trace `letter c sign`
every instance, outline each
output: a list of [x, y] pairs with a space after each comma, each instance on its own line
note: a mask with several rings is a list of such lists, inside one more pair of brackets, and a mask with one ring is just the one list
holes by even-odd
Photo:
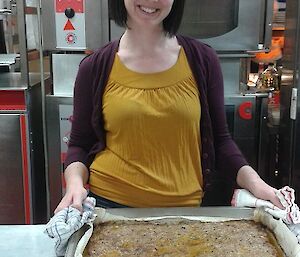
[[241, 119], [247, 120], [251, 120], [252, 118], [252, 102], [247, 101], [242, 103], [241, 103], [238, 109], [238, 112]]

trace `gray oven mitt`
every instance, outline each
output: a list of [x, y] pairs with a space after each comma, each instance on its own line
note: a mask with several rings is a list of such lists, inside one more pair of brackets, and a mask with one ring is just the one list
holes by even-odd
[[56, 241], [55, 246], [56, 256], [64, 256], [67, 248], [68, 241], [72, 234], [78, 230], [86, 223], [90, 221], [94, 218], [94, 211], [96, 202], [95, 198], [91, 197], [87, 197], [83, 203], [83, 210], [82, 214], [78, 209], [70, 206], [60, 211], [53, 216], [47, 224], [44, 232], [51, 238], [54, 238]]

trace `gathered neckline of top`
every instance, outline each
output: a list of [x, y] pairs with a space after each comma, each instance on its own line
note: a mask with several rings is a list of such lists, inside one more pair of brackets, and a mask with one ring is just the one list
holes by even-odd
[[176, 63], [171, 67], [163, 71], [151, 73], [142, 73], [134, 71], [126, 67], [121, 61], [117, 55], [116, 56], [114, 62], [108, 82], [110, 84], [119, 84], [119, 86], [124, 86], [128, 88], [145, 89], [152, 89], [163, 88], [176, 85], [177, 83], [183, 84], [190, 83], [190, 81], [194, 79], [190, 68], [183, 48], [181, 47]]

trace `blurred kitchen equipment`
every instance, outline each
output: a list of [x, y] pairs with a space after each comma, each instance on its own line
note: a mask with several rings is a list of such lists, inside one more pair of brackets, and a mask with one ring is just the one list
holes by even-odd
[[279, 72], [274, 65], [275, 64], [269, 64], [267, 68], [260, 74], [257, 83], [257, 91], [260, 92], [266, 92], [279, 91], [280, 89], [280, 76]]
[[279, 153], [279, 167], [281, 179], [283, 184], [288, 184], [295, 189], [296, 195], [296, 201], [299, 205], [300, 199], [300, 157], [300, 122], [299, 118], [300, 110], [300, 106], [298, 93], [300, 85], [299, 71], [300, 69], [300, 33], [300, 4], [298, 0], [288, 0], [286, 3], [286, 9], [285, 40], [282, 63], [283, 67], [282, 72], [282, 80], [280, 92], [280, 110], [281, 112], [279, 134], [280, 138]]
[[43, 142], [42, 109], [41, 104], [42, 100], [41, 79], [40, 72], [30, 72], [30, 53], [28, 48], [27, 31], [31, 29], [27, 22], [29, 16], [36, 15], [37, 11], [36, 7], [28, 5], [29, 0], [2, 0], [0, 8], [0, 25], [1, 43], [0, 66], [6, 68], [0, 75], [0, 153], [1, 151], [0, 160], [1, 164], [0, 171], [0, 224], [25, 224], [40, 223], [46, 220], [47, 205]]

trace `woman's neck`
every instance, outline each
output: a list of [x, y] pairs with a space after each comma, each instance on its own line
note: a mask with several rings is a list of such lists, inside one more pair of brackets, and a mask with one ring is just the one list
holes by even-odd
[[138, 54], [143, 54], [144, 56], [148, 54], [150, 55], [157, 51], [161, 51], [170, 48], [174, 43], [175, 38], [169, 37], [161, 30], [157, 31], [151, 30], [144, 31], [135, 29], [127, 29], [123, 35], [120, 42], [119, 50], [132, 51]]

